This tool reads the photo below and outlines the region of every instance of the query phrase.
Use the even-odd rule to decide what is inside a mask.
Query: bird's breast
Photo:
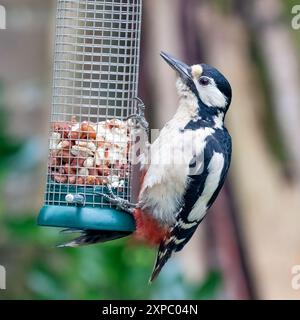
[[[152,144],[150,154],[148,160],[148,169],[144,177],[139,200],[142,208],[148,212],[156,219],[168,226],[173,226],[176,222],[176,214],[181,206],[184,193],[189,182],[190,166],[192,159],[196,157],[201,161],[201,157],[206,144],[205,140],[208,135],[212,133],[213,129],[205,128],[197,130],[190,130],[180,131],[178,127],[169,126],[163,129],[156,141]]]

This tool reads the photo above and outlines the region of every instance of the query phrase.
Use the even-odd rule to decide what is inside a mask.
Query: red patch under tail
[[[136,223],[136,230],[134,235],[137,240],[145,242],[151,245],[159,245],[169,232],[167,228],[161,226],[157,220],[153,218],[149,213],[143,212],[140,208],[134,209],[134,216]],[[140,184],[143,185],[144,178],[146,174],[146,170],[141,173],[141,179]]]
[[[165,238],[168,233],[168,229],[164,227],[160,226],[160,224],[152,217],[149,214],[145,213],[140,209],[137,209],[134,211],[134,215],[136,223],[136,230],[134,234],[138,240],[141,240],[146,242],[151,245],[158,245]]]

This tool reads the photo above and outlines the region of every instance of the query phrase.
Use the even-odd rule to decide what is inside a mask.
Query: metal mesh
[[[142,0],[58,0],[56,23],[56,35],[53,82],[53,100],[51,116],[48,175],[46,194],[46,204],[66,205],[65,195],[69,193],[80,193],[85,195],[85,204],[95,206],[108,205],[103,199],[95,194],[95,190],[105,190],[104,186],[109,183],[113,187],[116,194],[124,198],[130,198],[131,190],[130,182],[131,170],[129,149],[132,142],[131,128],[125,118],[134,112],[136,102],[133,100],[137,96],[138,80],[140,36]]]

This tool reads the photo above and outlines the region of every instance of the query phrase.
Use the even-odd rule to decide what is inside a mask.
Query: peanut
[[[75,174],[76,173],[76,169],[69,164],[67,162],[64,166],[64,172],[69,175],[71,174]]]
[[[92,176],[98,176],[98,170],[95,168],[90,168],[89,171],[89,175]]]
[[[100,166],[98,169],[99,175],[102,176],[109,176],[110,172],[110,168],[108,166],[102,165],[104,166]]]
[[[99,137],[98,137],[96,142],[97,144],[97,148],[103,148],[105,145],[105,138],[101,136]]]
[[[78,146],[79,145],[76,145],[72,146],[71,152],[74,156],[78,156],[87,157],[91,155],[93,155],[93,153],[89,148]]]
[[[83,139],[96,139],[96,132],[94,128],[86,122],[82,122],[81,126],[80,127],[81,135],[80,133],[80,138]]]
[[[95,158],[90,157],[86,158],[86,159],[83,164],[84,167],[88,168],[92,168],[94,164],[94,159]]]
[[[62,163],[67,163],[71,161],[71,159],[73,159],[72,153],[71,155],[70,152],[67,150],[62,149],[62,150],[59,151],[57,155],[61,160]]]
[[[77,177],[76,180],[76,184],[79,185],[83,185],[84,184],[84,180],[83,177]]]
[[[89,170],[86,168],[80,168],[78,172],[78,175],[83,176],[88,176],[89,174]]]
[[[57,122],[52,124],[52,130],[50,142],[50,153],[48,170],[53,180],[58,183],[65,183],[83,185],[104,185],[109,183],[115,188],[124,189],[125,181],[128,175],[128,155],[130,147],[130,142],[132,130],[126,123],[118,119],[112,119],[94,124],[87,121],[77,122],[76,117],[72,117],[71,122]]]
[[[71,163],[71,166],[76,168],[83,167],[84,162],[85,160],[86,159],[81,157],[77,157],[73,159]]]
[[[89,176],[86,177],[86,184],[93,185],[94,185],[96,181],[96,177],[94,176],[89,175]]]
[[[53,156],[51,156],[49,161],[49,165],[50,167],[54,167],[58,165],[58,161],[57,157]]]
[[[66,183],[67,181],[67,177],[63,175],[59,174],[55,174],[54,177],[55,182],[60,183]]]
[[[93,152],[95,152],[97,148],[95,143],[90,141],[90,142],[87,143],[87,148],[88,148]]]
[[[63,141],[59,142],[56,148],[59,150],[64,149],[69,149],[70,146],[70,142],[66,140],[61,140]]]
[[[56,132],[60,133],[62,136],[62,137],[66,138],[68,135],[70,131],[71,127],[69,123],[65,122],[56,122],[51,125],[53,131]]]
[[[69,175],[68,182],[68,183],[73,184],[77,183],[76,182],[76,176],[74,175],[70,176]]]
[[[95,185],[99,185],[103,184],[101,179],[98,177],[96,177],[95,181]]]
[[[77,131],[71,131],[69,135],[69,136],[71,140],[75,140],[79,139],[80,135],[81,134]]]

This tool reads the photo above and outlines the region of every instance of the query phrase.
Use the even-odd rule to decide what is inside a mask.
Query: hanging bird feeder
[[[89,230],[107,230],[131,233],[135,228],[134,220],[131,215],[112,204],[105,195],[113,195],[128,202],[134,202],[134,185],[137,175],[131,162],[131,146],[134,142],[135,122],[132,118],[138,108],[137,92],[138,88],[139,56],[142,0],[57,0],[56,34],[53,81],[53,98],[49,138],[49,153],[45,200],[44,206],[39,213],[38,225]]]

